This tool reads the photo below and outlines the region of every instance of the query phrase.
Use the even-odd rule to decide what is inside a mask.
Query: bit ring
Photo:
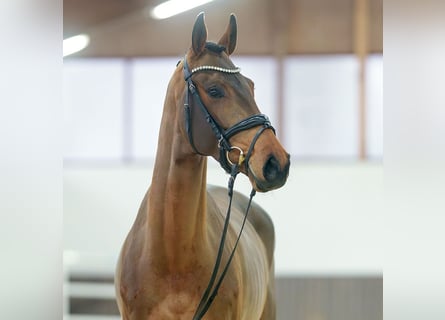
[[[236,146],[231,146],[230,150],[228,151],[226,151],[226,158],[229,164],[233,166],[234,164],[230,159],[229,154],[231,151],[235,149],[239,151],[238,165],[240,165],[244,162],[245,158],[244,151],[243,153],[242,149]]]

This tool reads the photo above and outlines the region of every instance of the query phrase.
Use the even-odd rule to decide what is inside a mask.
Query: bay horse
[[[237,30],[236,17],[232,14],[226,31],[217,43],[207,41],[207,30],[202,12],[196,19],[192,33],[192,45],[175,70],[167,89],[151,185],[144,198],[134,223],[123,245],[117,265],[115,279],[117,302],[122,318],[126,320],[171,319],[237,319],[242,320],[275,319],[274,282],[274,229],[271,219],[261,207],[250,201],[255,191],[266,192],[285,185],[289,170],[289,156],[278,140],[268,118],[260,113],[254,98],[254,84],[236,68],[229,57],[236,47]],[[250,199],[235,191],[230,198],[225,188],[206,185],[207,155],[215,158],[227,172],[231,173],[232,183],[238,172],[245,174],[252,184],[253,192]],[[218,294],[212,304],[205,301],[203,292],[211,286],[213,272],[219,276]],[[221,235],[231,209],[231,216],[221,254]],[[238,244],[237,237],[250,206],[250,212]],[[227,267],[225,271],[214,268],[218,259]],[[230,254],[237,243],[237,250]]]

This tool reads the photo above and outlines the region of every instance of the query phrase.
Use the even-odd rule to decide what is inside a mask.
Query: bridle
[[[244,161],[248,173],[248,163],[255,144],[260,135],[267,129],[271,129],[275,134],[275,130],[272,126],[267,116],[263,114],[254,114],[226,129],[222,128],[210,113],[200,97],[192,78],[193,74],[204,71],[212,71],[233,74],[240,73],[240,68],[229,69],[215,66],[200,66],[190,70],[185,56],[183,62],[183,68],[184,78],[187,84],[185,92],[184,106],[185,118],[185,126],[189,141],[193,149],[198,154],[205,155],[198,151],[194,143],[192,130],[193,128],[191,121],[190,95],[191,93],[204,116],[207,122],[210,126],[218,142],[218,146],[220,153],[219,162],[223,169],[229,174],[232,170],[233,163],[229,157],[229,153],[235,149],[240,152],[238,164],[241,165]],[[230,145],[229,139],[241,131],[247,130],[257,126],[261,126],[254,137],[247,153],[245,157],[242,148]]]
[[[200,66],[190,70],[185,56],[183,62],[183,71],[186,84],[184,103],[185,121],[185,126],[189,141],[193,149],[197,154],[204,155],[196,147],[194,143],[193,137],[191,117],[190,94],[193,95],[195,101],[215,135],[220,153],[219,162],[226,172],[230,173],[228,187],[229,203],[215,263],[208,285],[200,301],[193,317],[193,320],[198,320],[203,317],[212,303],[225,276],[233,257],[242,233],[253,198],[256,192],[252,189],[247,207],[239,233],[229,258],[220,275],[217,282],[214,286],[220,266],[227,232],[229,224],[232,203],[234,182],[241,166],[244,163],[247,172],[249,172],[248,163],[253,151],[254,146],[262,133],[267,129],[271,129],[275,135],[275,130],[272,126],[267,116],[263,114],[254,114],[226,129],[222,128],[210,113],[200,97],[192,78],[193,74],[204,71],[223,72],[221,73],[236,74],[241,72],[239,68],[230,69],[214,66]],[[262,126],[257,130],[245,156],[242,149],[236,146],[232,146],[229,139],[240,132],[258,126]],[[239,154],[238,163],[233,163],[229,157],[229,153],[233,150],[238,150]]]

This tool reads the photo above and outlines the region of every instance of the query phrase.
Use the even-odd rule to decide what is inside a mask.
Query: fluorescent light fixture
[[[157,6],[151,10],[151,16],[156,19],[164,19],[178,14],[210,2],[214,0],[169,0]]]
[[[64,57],[82,50],[89,44],[89,36],[85,34],[81,34],[63,40],[63,57]]]

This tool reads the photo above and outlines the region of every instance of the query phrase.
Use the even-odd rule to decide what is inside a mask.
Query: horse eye
[[[220,98],[224,97],[224,92],[221,88],[214,86],[213,86],[208,89],[207,90],[208,95],[212,97],[213,98]]]

